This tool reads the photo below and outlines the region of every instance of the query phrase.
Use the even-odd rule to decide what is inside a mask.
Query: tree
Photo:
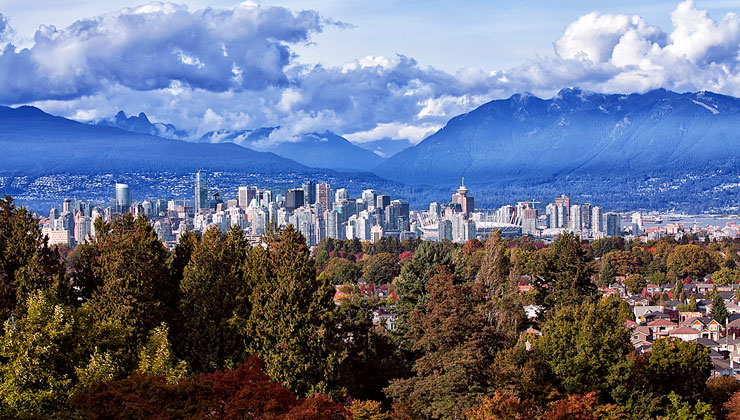
[[[46,239],[42,234],[38,220],[26,209],[22,207],[16,207],[14,201],[8,195],[0,200],[0,322],[4,322],[28,296],[40,289],[49,289],[59,296],[65,295],[67,291],[63,284],[64,267],[55,251],[49,248]]]
[[[609,286],[615,279],[615,275],[608,260],[606,261],[603,267],[599,273],[599,282],[604,285]]]
[[[618,316],[619,320],[623,323],[628,320],[635,321],[635,316],[634,312],[629,304],[624,300],[619,299]]]
[[[724,406],[736,392],[740,391],[740,383],[733,376],[721,376],[710,378],[707,382],[707,400],[713,407],[716,418],[722,419],[726,418],[728,413]]]
[[[534,343],[535,354],[545,362],[556,379],[556,383],[562,392],[583,394],[594,391],[603,397],[607,396],[625,382],[624,372],[630,369],[630,361],[628,357],[634,350],[630,342],[629,332],[622,325],[615,307],[607,302],[591,303],[587,302],[577,306],[560,306],[545,323],[542,329],[542,337]]]
[[[738,282],[738,274],[735,270],[724,267],[717,271],[712,274],[712,282],[719,286],[731,284]]]
[[[413,365],[414,377],[393,380],[385,392],[394,402],[407,404],[412,412],[426,418],[444,419],[461,418],[485,393],[489,379],[490,368],[497,348],[501,348],[501,338],[487,316],[487,288],[480,282],[455,285],[455,277],[445,271],[431,278],[427,286],[428,294],[425,303],[411,314],[409,321],[411,342],[415,343],[414,349],[422,355]]]
[[[625,276],[630,274],[642,272],[640,261],[635,253],[628,251],[611,251],[603,257],[604,262],[609,264],[616,275]]]
[[[76,322],[73,309],[60,304],[46,292],[38,291],[31,294],[27,299],[25,315],[18,320],[10,319],[5,322],[5,333],[0,342],[0,357],[3,361],[0,365],[0,407],[5,406],[13,412],[41,418],[50,416],[54,413],[64,411],[67,406],[67,399],[75,384],[75,373],[74,369],[79,344],[76,332]]]
[[[363,400],[356,400],[349,406],[349,410],[352,415],[352,420],[390,420],[390,416],[383,410],[380,402],[369,400],[361,401]]]
[[[388,253],[379,253],[379,254],[367,257],[363,271],[363,276],[366,281],[373,284],[382,284],[389,283],[399,274],[400,268],[397,257],[395,255]]]
[[[451,246],[445,243],[424,241],[415,251],[412,261],[402,267],[400,276],[393,282],[399,299],[396,303],[396,327],[393,333],[406,351],[413,347],[413,343],[409,342],[408,329],[408,319],[413,311],[425,302],[428,280],[441,270],[448,272],[454,272]]]
[[[171,283],[167,262],[170,255],[144,216],[134,220],[130,213],[122,217],[117,217],[108,222],[97,219],[96,238],[91,244],[95,253],[95,258],[85,262],[91,265],[85,269],[94,275],[99,286],[85,306],[95,321],[99,324],[123,331],[123,346],[117,349],[127,370],[134,370],[137,360],[137,349],[143,345],[150,331],[172,316],[168,309],[168,302],[175,300],[176,290]]]
[[[575,234],[567,232],[558,236],[550,247],[539,251],[532,264],[531,270],[535,277],[535,285],[543,298],[541,302],[547,309],[551,309],[558,305],[576,305],[585,301],[593,301],[597,293],[597,287],[591,278],[592,274],[591,259]]]
[[[138,372],[144,374],[156,376],[163,376],[167,378],[168,382],[174,383],[183,378],[187,375],[189,369],[186,362],[178,360],[173,353],[168,337],[169,330],[167,325],[164,323],[153,330],[146,344],[139,353],[139,359]]]
[[[690,244],[676,247],[669,255],[667,261],[667,268],[673,271],[681,277],[689,276],[693,279],[697,279],[701,278],[705,275],[711,273],[715,268],[715,264],[710,254],[703,248],[697,245]]]
[[[232,319],[237,308],[237,299],[250,293],[243,272],[249,246],[243,238],[243,231],[236,226],[227,233],[222,233],[218,227],[211,227],[194,245],[190,261],[185,268],[180,288],[179,319],[175,345],[178,352],[193,368],[196,372],[211,371],[234,365],[244,360],[245,340]],[[246,319],[248,313],[241,315]]]
[[[666,395],[673,392],[684,398],[695,399],[702,396],[706,387],[706,382],[712,372],[712,365],[707,348],[694,341],[688,342],[675,338],[663,338],[653,342],[652,351],[647,355],[646,376],[650,381],[653,388],[659,395]]]
[[[688,402],[683,400],[678,394],[672,392],[668,395],[669,403],[666,412],[667,415],[670,420],[717,420],[710,405],[699,400],[693,405]]]
[[[647,285],[647,283],[645,279],[642,275],[638,274],[631,274],[625,278],[624,284],[627,289],[628,293],[633,294],[640,294]]]
[[[721,324],[725,324],[726,321],[729,315],[729,312],[726,305],[723,297],[719,293],[715,293],[712,299],[712,308],[710,314],[711,317]]]
[[[255,248],[255,254],[250,256],[252,270],[260,274],[251,294],[252,309],[247,324],[247,332],[252,338],[251,349],[265,360],[265,371],[275,380],[280,381],[300,395],[310,395],[331,390],[335,380],[337,366],[341,359],[341,354],[338,348],[335,317],[336,311],[333,300],[334,290],[330,282],[318,279],[304,237],[290,224],[284,231],[271,233],[266,237],[267,249]]]
[[[361,271],[355,262],[349,260],[344,258],[332,258],[329,262],[326,268],[322,274],[325,274],[331,278],[331,283],[337,285],[347,283],[356,283],[361,275]]]
[[[466,415],[467,420],[528,420],[541,417],[530,401],[524,401],[510,392],[496,390],[492,396],[484,397],[481,403],[470,410]]]

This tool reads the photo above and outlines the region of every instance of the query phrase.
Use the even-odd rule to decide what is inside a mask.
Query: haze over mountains
[[[270,136],[275,127],[235,132],[211,132],[194,141],[166,139],[151,134],[177,137],[184,134],[172,125],[153,123],[143,114],[130,118],[121,113],[102,125],[84,124],[50,115],[32,107],[0,108],[0,175],[23,175],[38,176],[51,173],[192,172],[195,168],[265,174],[315,172],[319,170],[372,171],[385,180],[447,188],[456,187],[463,175],[482,200],[524,199],[561,193],[582,194],[624,204],[649,202],[653,206],[677,205],[675,196],[702,193],[705,200],[721,203],[727,195],[737,193],[740,168],[740,99],[707,92],[681,94],[664,90],[628,95],[608,95],[566,88],[549,100],[519,93],[507,99],[495,100],[449,121],[445,127],[418,144],[385,159],[333,133],[305,133],[290,141],[272,142]],[[423,196],[423,186],[413,190]]]

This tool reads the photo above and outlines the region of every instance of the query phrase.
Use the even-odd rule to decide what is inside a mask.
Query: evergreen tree
[[[171,283],[167,263],[170,254],[144,216],[135,219],[129,213],[122,217],[117,217],[109,222],[100,221],[95,240],[91,244],[97,257],[89,261],[90,267],[86,269],[94,275],[100,285],[84,307],[101,327],[122,331],[121,341],[123,345],[117,350],[126,370],[131,371],[135,367],[137,356],[136,352],[144,343],[150,331],[164,321],[170,319],[172,315],[168,310],[168,302],[175,300],[176,292]]]
[[[244,340],[232,320],[237,306],[237,299],[248,291],[242,270],[248,250],[248,244],[244,241],[242,230],[235,226],[227,233],[222,233],[218,227],[211,227],[194,245],[190,260],[184,270],[183,279],[180,285],[179,319],[175,347],[180,355],[189,363],[196,372],[212,371],[234,366],[244,359]]]
[[[615,276],[609,261],[606,261],[602,269],[599,273],[599,282],[603,285],[607,286],[613,283]]]
[[[290,224],[284,231],[271,233],[266,236],[267,251],[257,251],[250,264],[263,275],[255,285],[251,295],[252,308],[247,325],[252,340],[250,348],[265,361],[265,372],[275,380],[280,381],[300,395],[312,395],[317,392],[331,391],[335,381],[337,366],[341,358],[337,340],[335,315],[334,290],[329,281],[319,281],[303,236]]]
[[[723,297],[719,293],[715,293],[715,294],[712,300],[712,308],[710,314],[711,318],[715,319],[719,323],[724,325],[729,315],[729,313]]]
[[[48,247],[47,240],[42,234],[38,220],[25,208],[16,206],[11,197],[5,196],[0,202],[0,322],[4,322],[32,293],[39,289],[52,290],[57,296],[65,297],[68,291],[64,284],[64,268],[56,251]]]

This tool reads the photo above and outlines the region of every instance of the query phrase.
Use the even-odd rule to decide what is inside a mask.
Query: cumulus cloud
[[[1,13],[0,14],[0,44],[9,40],[13,33],[12,27],[10,26],[8,18]]]
[[[0,56],[0,103],[18,103],[44,99],[68,99],[96,93],[114,84],[141,91],[169,88],[175,82],[193,89],[220,91],[258,90],[270,86],[287,86],[289,81],[284,71],[293,56],[288,44],[307,42],[313,34],[321,32],[323,23],[318,13],[313,11],[294,12],[280,7],[261,7],[247,2],[227,10],[207,9],[191,13],[185,6],[168,3],[153,3],[79,21],[64,29],[42,25],[36,33],[32,47],[19,50],[9,44]]]
[[[590,13],[574,20],[554,43],[553,55],[533,58],[512,69],[485,71],[477,67],[466,67],[453,74],[422,65],[412,58],[401,54],[392,57],[368,56],[335,67],[298,63],[290,44],[307,42],[327,24],[336,24],[312,11],[294,12],[281,8],[262,8],[252,3],[225,10],[189,11],[181,6],[161,2],[80,21],[63,30],[41,26],[31,48],[19,50],[10,45],[0,56],[0,102],[35,102],[45,110],[69,116],[109,116],[122,109],[131,115],[143,111],[158,121],[169,122],[199,135],[217,129],[234,131],[262,127],[281,127],[255,147],[267,148],[277,143],[296,140],[301,133],[330,130],[359,143],[384,138],[419,141],[444,125],[450,118],[470,110],[490,100],[525,91],[548,97],[567,85],[600,92],[640,92],[661,87],[681,91],[709,90],[740,96],[740,18],[731,13],[716,21],[689,0],[680,2],[671,16],[673,29],[667,32],[635,15]]]

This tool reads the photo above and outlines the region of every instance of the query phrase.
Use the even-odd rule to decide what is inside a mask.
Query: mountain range
[[[106,123],[85,124],[50,115],[34,107],[0,108],[0,190],[8,190],[13,177],[40,177],[48,174],[191,173],[196,169],[255,174],[274,180],[277,174],[298,174],[305,179],[322,174],[349,185],[357,181],[406,191],[410,200],[442,200],[446,197],[430,197],[429,192],[452,191],[463,177],[481,205],[492,206],[534,197],[544,200],[561,192],[616,208],[722,208],[737,206],[737,193],[740,189],[740,99],[708,92],[684,93],[656,90],[640,94],[600,94],[567,88],[548,100],[525,93],[490,102],[450,120],[442,129],[420,142],[385,159],[331,132],[307,132],[288,141],[274,142],[270,138],[277,128],[269,127],[237,132],[219,131],[188,141],[171,139],[184,133],[171,124],[152,123],[143,113],[129,118],[121,112]]]
[[[679,177],[695,169],[737,171],[740,158],[740,99],[707,92],[681,94],[660,89],[641,94],[619,95],[598,94],[574,89],[564,89],[551,99],[542,99],[529,94],[516,94],[507,99],[491,101],[468,113],[453,118],[440,130],[415,146],[402,151],[380,164],[375,171],[380,176],[407,183],[424,182],[451,186],[464,176],[470,185],[505,186],[509,183],[524,180],[530,183],[547,182],[570,177],[651,177],[660,176]]]

